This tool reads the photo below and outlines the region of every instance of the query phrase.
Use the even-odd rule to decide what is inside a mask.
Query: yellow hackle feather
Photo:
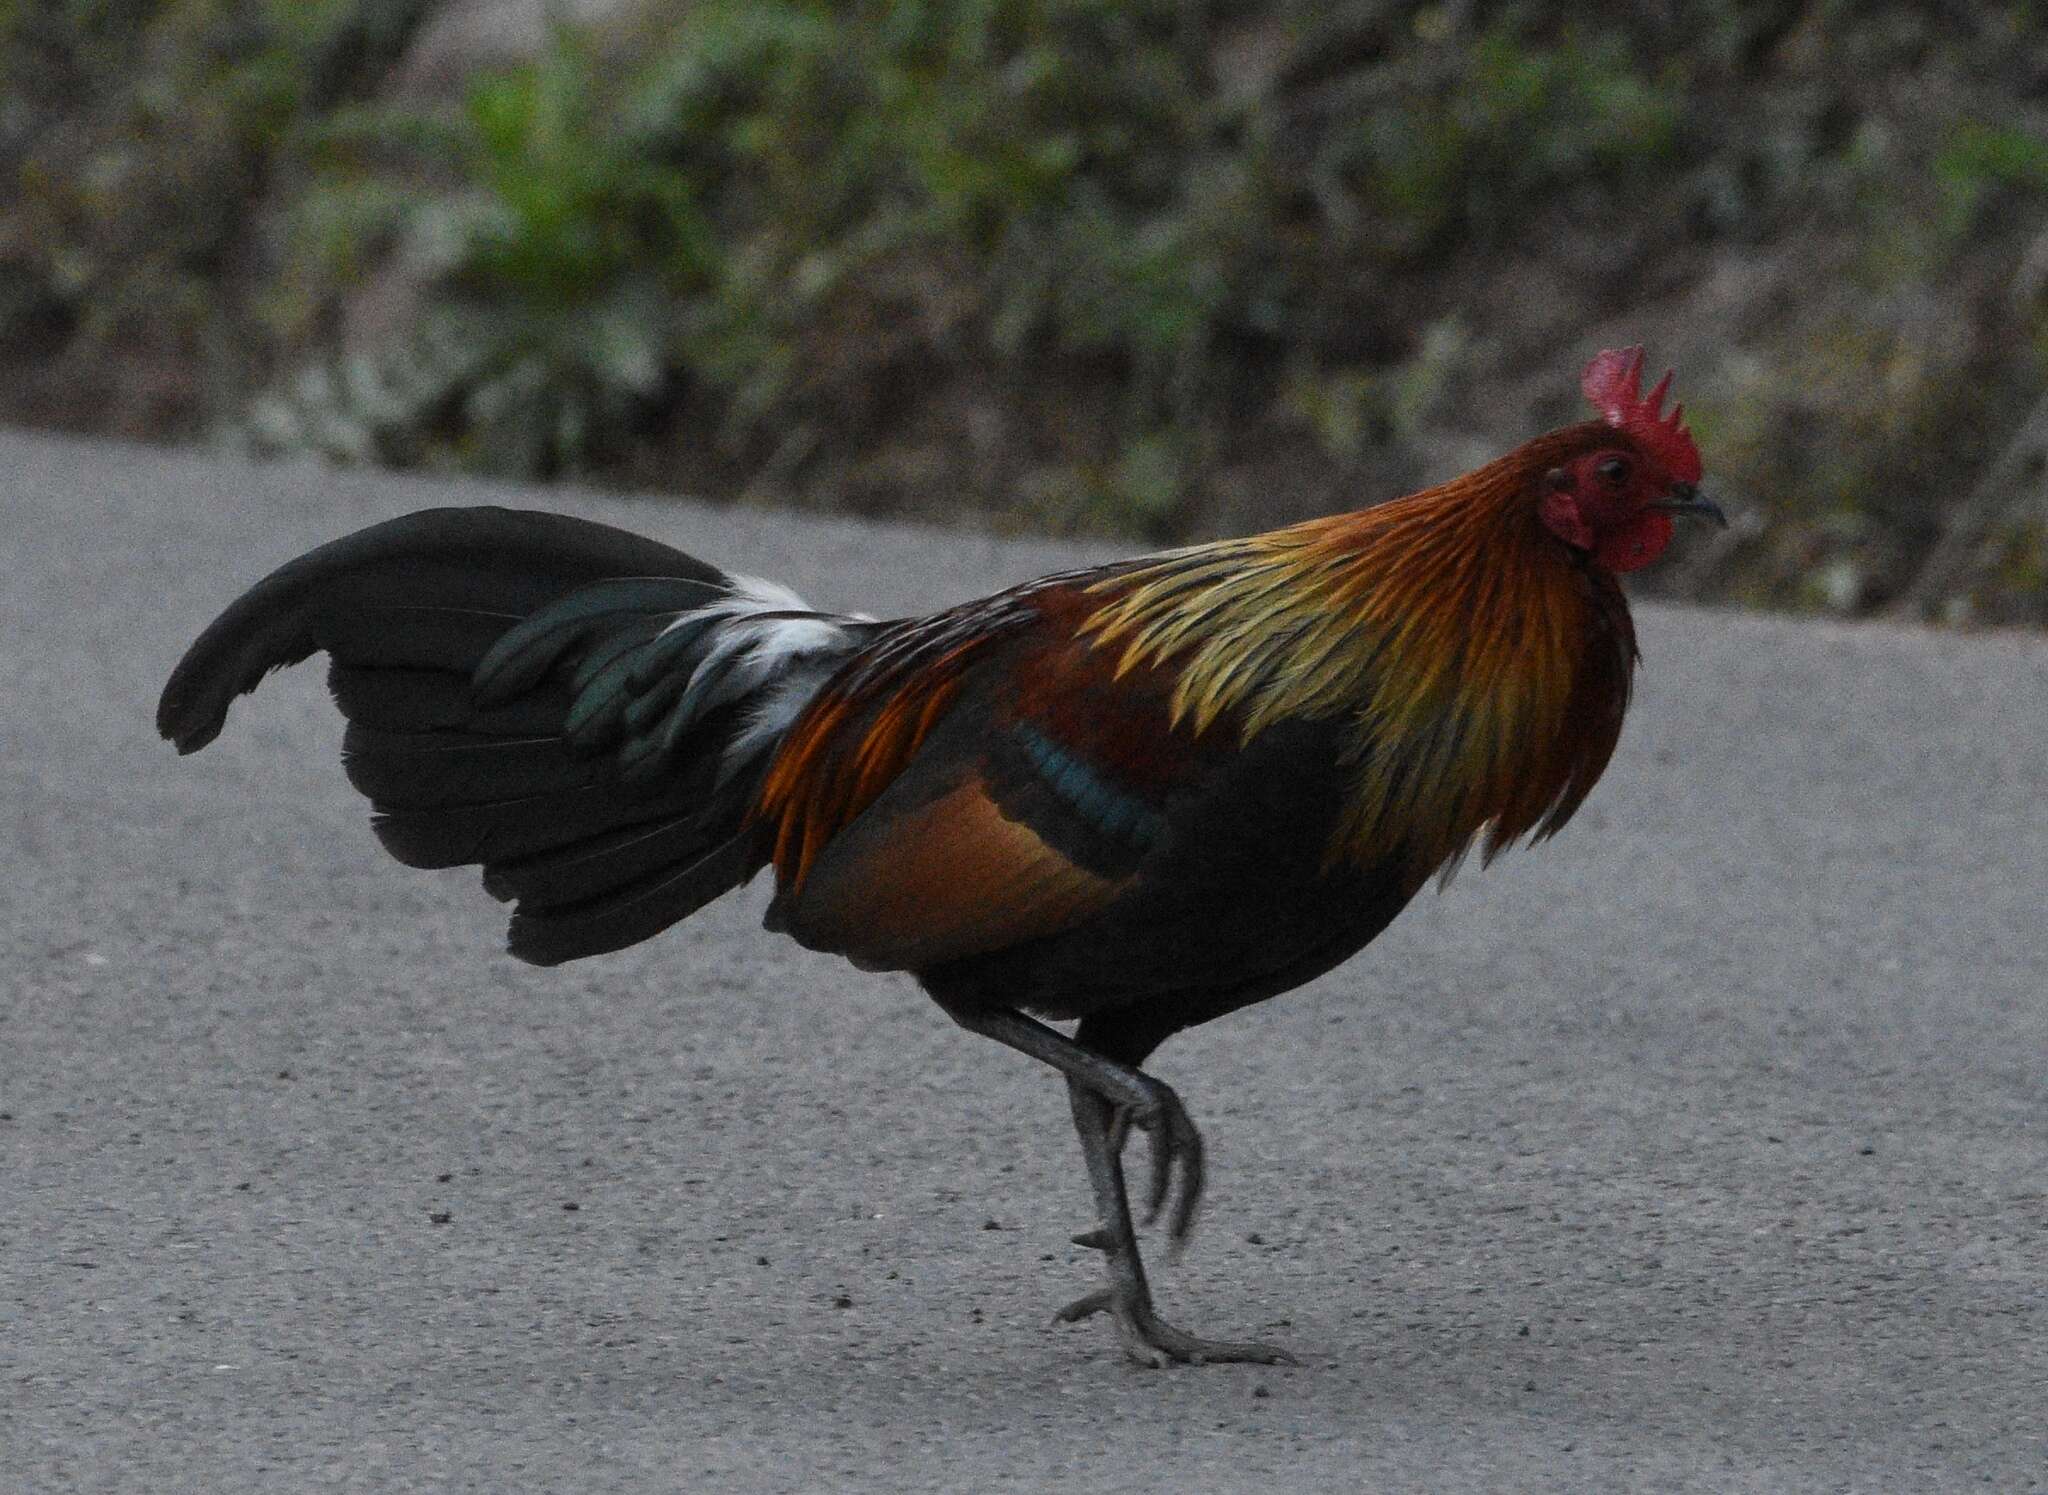
[[[1530,475],[1548,462],[1541,441],[1459,480],[1376,508],[1169,553],[1093,584],[1102,602],[1081,627],[1097,647],[1118,649],[1117,672],[1158,668],[1175,681],[1170,701],[1175,723],[1202,733],[1227,716],[1247,741],[1283,719],[1331,719],[1347,725],[1352,789],[1326,855],[1360,864],[1398,857],[1421,879],[1456,858],[1484,830],[1488,857],[1521,835],[1555,829],[1597,779],[1618,734],[1634,643],[1618,597],[1545,537],[1526,497]]]

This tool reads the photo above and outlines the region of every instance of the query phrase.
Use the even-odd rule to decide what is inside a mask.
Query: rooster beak
[[[1686,515],[1712,520],[1719,528],[1727,529],[1728,521],[1720,507],[1710,499],[1702,495],[1694,484],[1683,482],[1674,482],[1665,498],[1651,502],[1650,508],[1678,515]]]

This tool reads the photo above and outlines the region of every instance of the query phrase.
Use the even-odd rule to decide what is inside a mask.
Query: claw
[[[1111,1290],[1103,1289],[1080,1298],[1055,1312],[1054,1322],[1078,1322],[1091,1316],[1111,1309],[1113,1296]]]
[[[1183,1185],[1177,1205],[1169,1224],[1169,1237],[1176,1247],[1183,1245],[1190,1234],[1205,1184],[1204,1161],[1204,1145],[1200,1134],[1182,1112],[1179,1118],[1186,1128],[1179,1144],[1183,1162]]]
[[[1091,1230],[1071,1236],[1072,1244],[1083,1247],[1107,1252],[1117,1248],[1117,1239],[1108,1226],[1099,1226]]]
[[[1184,1244],[1192,1228],[1204,1186],[1204,1145],[1200,1134],[1173,1090],[1162,1084],[1157,1086],[1152,1105],[1142,1112],[1118,1106],[1112,1121],[1111,1142],[1115,1150],[1131,1124],[1147,1131],[1151,1146],[1143,1223],[1154,1224],[1174,1190],[1174,1171],[1177,1164],[1181,1175],[1178,1197],[1169,1219],[1169,1236],[1177,1249]]]
[[[1126,1355],[1138,1364],[1157,1369],[1170,1361],[1194,1365],[1224,1363],[1301,1364],[1297,1358],[1279,1346],[1253,1342],[1207,1341],[1187,1333],[1160,1318],[1145,1292],[1134,1293],[1114,1287],[1089,1294],[1058,1311],[1054,1322],[1076,1322],[1105,1311],[1115,1318]]]
[[[1143,1220],[1148,1226],[1155,1222],[1166,1199],[1172,1183],[1175,1140],[1172,1135],[1170,1121],[1163,1119],[1148,1130],[1150,1135],[1150,1147],[1147,1200]]]

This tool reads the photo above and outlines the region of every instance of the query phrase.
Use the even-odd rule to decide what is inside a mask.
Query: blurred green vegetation
[[[1660,575],[1667,590],[1786,606],[2048,622],[2048,483],[2013,445],[2048,427],[2048,6],[1937,7],[1870,0],[1708,0],[1692,5],[1145,0],[612,0],[440,70],[421,64],[461,0],[0,0],[0,417],[160,439],[235,439],[267,451],[605,482],[1032,528],[1180,538],[1361,504],[1465,467],[1574,412],[1576,368],[1599,345],[1643,339],[1679,376],[1710,469],[1745,521]]]

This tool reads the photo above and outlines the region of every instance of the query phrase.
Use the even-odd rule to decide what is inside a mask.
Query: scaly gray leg
[[[1147,1131],[1152,1143],[1147,1220],[1155,1218],[1171,1192],[1176,1166],[1183,1182],[1169,1221],[1169,1237],[1178,1247],[1191,1228],[1203,1186],[1202,1138],[1171,1088],[1142,1072],[1085,1049],[1061,1033],[1014,1011],[959,1011],[947,1008],[962,1025],[1060,1069],[1067,1077],[1073,1116],[1103,1224],[1075,1240],[1105,1253],[1111,1285],[1060,1310],[1058,1320],[1072,1322],[1102,1311],[1112,1314],[1127,1355],[1154,1369],[1170,1361],[1195,1364],[1211,1362],[1298,1363],[1276,1345],[1204,1341],[1162,1320],[1154,1306],[1136,1241],[1120,1154],[1127,1126]]]
[[[1010,1009],[946,1009],[950,1016],[970,1031],[989,1037],[1055,1068],[1118,1110],[1118,1152],[1124,1128],[1134,1126],[1147,1133],[1151,1144],[1146,1223],[1151,1224],[1166,1203],[1178,1171],[1181,1186],[1169,1219],[1169,1236],[1177,1243],[1183,1242],[1191,1230],[1204,1186],[1203,1140],[1172,1088],[1135,1068],[1100,1055],[1046,1025]]]
[[[1126,1353],[1137,1362],[1156,1368],[1170,1360],[1193,1364],[1220,1362],[1299,1363],[1286,1350],[1269,1344],[1206,1341],[1163,1321],[1155,1309],[1136,1242],[1118,1150],[1111,1135],[1113,1106],[1076,1079],[1069,1079],[1069,1092],[1078,1135],[1104,1224],[1075,1241],[1104,1251],[1111,1285],[1062,1309],[1056,1317],[1071,1323],[1101,1311],[1113,1315]]]

